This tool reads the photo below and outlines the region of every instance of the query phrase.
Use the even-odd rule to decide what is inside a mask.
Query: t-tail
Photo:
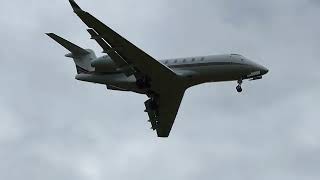
[[[53,33],[48,33],[46,34],[58,43],[65,48],[71,52],[65,55],[67,57],[73,58],[74,62],[75,62],[76,68],[78,74],[89,73],[93,71],[94,71],[94,69],[91,65],[91,61],[92,61],[97,58],[96,57],[95,52],[90,49],[84,49],[60,37]]]

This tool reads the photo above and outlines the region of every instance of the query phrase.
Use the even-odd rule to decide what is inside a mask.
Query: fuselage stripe
[[[168,67],[173,68],[178,68],[193,67],[209,66],[218,65],[245,65],[245,64],[230,62],[210,62],[208,63],[202,63],[186,64],[182,64],[172,65],[168,65]]]

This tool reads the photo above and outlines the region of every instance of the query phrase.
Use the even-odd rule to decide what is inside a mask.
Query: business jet
[[[241,83],[245,80],[255,80],[262,79],[262,76],[268,73],[268,69],[263,66],[258,64],[239,54],[229,54],[182,58],[168,59],[158,61],[136,46],[90,14],[79,7],[74,0],[69,0],[75,14],[88,26],[87,30],[93,40],[95,40],[101,47],[105,55],[101,57],[97,57],[92,49],[84,49],[60,37],[53,33],[47,33],[47,35],[71,52],[64,56],[72,58],[75,63],[77,72],[76,79],[82,81],[107,85],[106,86],[108,90],[128,91],[146,95],[148,99],[145,103],[145,111],[148,115],[153,130],[157,132],[158,137],[168,137],[173,126],[181,101],[187,88],[197,85],[210,82],[233,81],[237,82],[236,91],[242,92]]]

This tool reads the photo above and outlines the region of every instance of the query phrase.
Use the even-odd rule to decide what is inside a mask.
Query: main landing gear
[[[240,93],[243,91],[241,86],[243,81],[242,80],[241,78],[239,81],[238,79],[238,84],[236,88],[237,92]]]
[[[145,112],[147,112],[149,117],[149,121],[147,122],[150,122],[152,126],[151,129],[156,130],[158,126],[159,122],[158,115],[159,117],[158,104],[157,97],[155,96],[151,96],[153,97],[149,97],[151,98],[145,102],[146,109]]]

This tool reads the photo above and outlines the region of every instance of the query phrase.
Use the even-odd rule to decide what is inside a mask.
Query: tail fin
[[[92,71],[94,71],[94,69],[91,65],[91,61],[97,58],[96,57],[95,52],[89,49],[84,49],[60,37],[53,33],[48,33],[46,34],[62,46],[64,47],[71,52],[71,53],[64,55],[67,57],[73,58],[74,61],[76,65],[77,72],[78,74],[85,73],[89,73]]]

